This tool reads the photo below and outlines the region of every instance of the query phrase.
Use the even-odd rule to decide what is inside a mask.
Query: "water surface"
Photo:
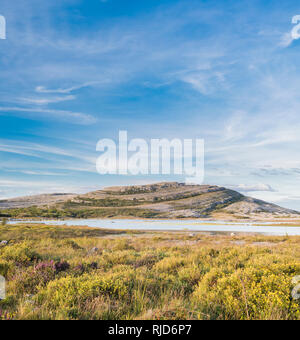
[[[54,225],[81,226],[87,226],[96,228],[100,228],[125,230],[135,230],[172,231],[202,231],[225,232],[260,233],[264,234],[281,236],[288,235],[293,236],[300,235],[300,227],[296,226],[285,227],[278,225],[281,222],[269,223],[261,223],[260,225],[256,225],[247,223],[235,223],[220,221],[190,220],[163,220],[123,219],[77,219],[73,220],[66,220],[60,221],[56,220],[30,221],[32,223],[42,223]]]

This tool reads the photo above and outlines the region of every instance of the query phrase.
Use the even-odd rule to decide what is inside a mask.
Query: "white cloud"
[[[26,112],[30,114],[34,113],[51,114],[46,116],[42,116],[42,118],[53,118],[57,119],[58,118],[65,121],[66,120],[70,123],[87,125],[95,123],[97,119],[91,115],[90,115],[83,113],[64,110],[57,110],[49,109],[35,108],[13,107],[0,107],[0,111],[3,112]]]
[[[236,110],[231,116],[225,124],[225,126],[224,137],[227,142],[229,141],[233,142],[235,140],[240,139],[246,135],[247,135],[248,132],[247,127],[248,118],[247,120],[247,113],[241,110]]]
[[[283,34],[280,41],[278,45],[281,47],[285,48],[291,45],[294,39],[292,36],[291,32],[290,32]]]
[[[20,101],[24,103],[34,104],[41,105],[47,105],[53,103],[57,103],[67,101],[75,100],[76,98],[76,96],[72,95],[67,95],[69,96],[61,97],[43,98],[20,98]]]
[[[96,164],[96,157],[89,156],[85,153],[80,152],[77,150],[67,150],[60,148],[39,144],[34,143],[30,143],[23,141],[19,140],[21,141],[0,140],[0,151],[11,153],[14,153],[22,155],[42,158],[49,159],[49,153],[56,156],[69,157],[74,159],[78,159],[87,164],[94,165]]]
[[[28,175],[45,176],[62,176],[65,175],[60,173],[54,172],[43,171],[37,170],[39,171],[25,170],[19,170],[21,171],[17,171],[17,172]]]
[[[213,68],[209,66],[205,66],[202,70],[197,69],[195,70],[188,70],[184,75],[179,75],[179,79],[184,82],[190,85],[197,91],[204,95],[210,95],[214,93],[218,89],[224,86],[225,82],[225,73],[213,70]]]
[[[277,204],[281,205],[281,202],[292,201],[300,202],[300,196],[294,196],[290,193],[280,192],[253,192],[252,194],[251,192],[251,197],[268,202]],[[299,210],[299,206],[295,208]]]
[[[1,199],[5,199],[9,198],[25,196],[42,194],[61,193],[86,193],[95,190],[99,190],[99,186],[85,186],[67,185],[61,184],[60,186],[57,182],[35,181],[13,180],[0,180],[0,192],[2,195]]]
[[[275,192],[275,191],[271,186],[267,184],[260,183],[258,184],[252,185],[242,184],[231,186],[227,186],[231,189],[236,190],[242,192]]]
[[[67,94],[79,89],[91,86],[96,84],[100,82],[96,81],[92,81],[94,82],[86,82],[82,84],[66,88],[48,89],[43,86],[40,86],[36,87],[35,91],[39,93],[54,93]]]

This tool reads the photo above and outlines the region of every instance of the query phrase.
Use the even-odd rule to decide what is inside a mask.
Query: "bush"
[[[35,260],[39,260],[41,257],[33,250],[31,245],[27,242],[22,242],[24,243],[9,245],[0,249],[0,259],[3,259],[8,261],[12,261],[17,263],[24,264],[31,262]]]
[[[190,241],[186,234],[176,233],[159,233],[117,238],[112,235],[108,238],[100,238],[108,234],[106,230],[72,227],[21,224],[0,229],[0,237],[10,241],[7,245],[0,248],[0,275],[5,276],[7,285],[7,298],[0,302],[0,318],[29,319],[167,319],[300,319],[300,301],[291,299],[292,278],[300,274],[300,237],[236,236],[234,241],[243,241],[243,246],[235,245],[227,235],[201,235],[201,239]],[[96,247],[102,250],[91,254],[86,250]]]
[[[254,268],[240,269],[231,273],[227,273],[221,269],[213,269],[201,280],[193,295],[193,301],[203,314],[213,319],[277,319],[300,318],[300,304],[296,301],[291,301],[291,276],[284,273],[284,267],[279,267],[275,266],[272,268]]]
[[[120,277],[108,275],[104,277],[103,276],[99,277],[94,275],[84,274],[79,277],[70,277],[58,279],[50,282],[46,288],[40,291],[36,298],[37,303],[43,307],[52,310],[63,312],[65,318],[74,318],[78,317],[78,312],[81,305],[95,298],[106,294],[111,297],[122,298],[127,294],[128,290],[127,286],[128,282],[125,281]]]
[[[9,269],[10,267],[8,263],[6,262],[8,261],[0,260],[0,275],[4,277],[6,277]]]

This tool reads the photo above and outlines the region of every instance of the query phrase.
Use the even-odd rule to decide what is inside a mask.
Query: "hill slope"
[[[1,216],[16,217],[72,217],[76,218],[111,217],[133,217],[156,218],[214,218],[230,220],[239,219],[250,219],[261,220],[277,218],[300,218],[300,213],[292,210],[287,209],[259,200],[245,196],[235,191],[222,187],[207,185],[187,185],[175,182],[169,183],[160,183],[148,185],[119,187],[111,187],[83,195],[63,194],[43,195],[0,201]]]

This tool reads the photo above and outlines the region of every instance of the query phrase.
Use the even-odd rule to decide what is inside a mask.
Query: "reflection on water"
[[[276,222],[271,225],[262,222],[260,226],[247,223],[232,223],[220,221],[188,220],[139,220],[123,219],[119,220],[101,219],[84,219],[80,220],[76,220],[71,220],[57,221],[52,220],[42,221],[29,221],[33,223],[44,223],[56,225],[81,226],[87,226],[97,228],[140,230],[168,230],[181,231],[185,230],[192,231],[203,231],[226,232],[245,232],[269,234],[281,236],[288,235],[292,236],[295,235],[300,235],[300,227],[290,227],[276,226]]]

